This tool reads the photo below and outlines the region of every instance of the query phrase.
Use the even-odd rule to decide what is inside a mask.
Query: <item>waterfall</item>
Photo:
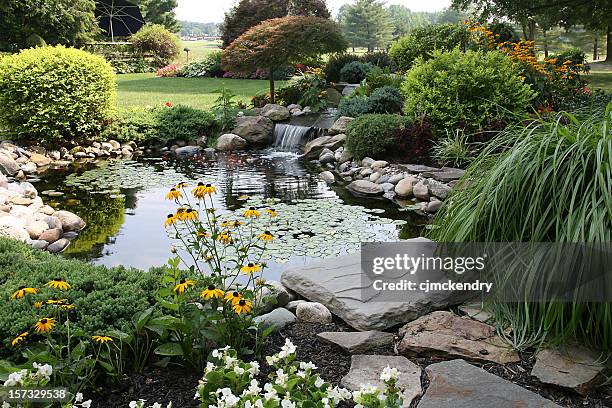
[[[280,151],[291,151],[296,152],[303,143],[305,143],[305,136],[311,131],[312,127],[291,125],[287,124],[276,124],[274,130],[274,149]]]

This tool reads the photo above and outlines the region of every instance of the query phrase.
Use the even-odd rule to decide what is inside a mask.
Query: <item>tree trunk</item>
[[[593,56],[593,61],[597,61],[598,59],[598,34],[596,33],[594,37],[594,41]]]
[[[607,42],[606,47],[606,62],[612,62],[612,25],[608,25],[607,27],[606,42]]]
[[[270,94],[271,102],[273,105],[276,101],[275,100],[275,92],[274,73],[274,67],[270,67],[269,71],[269,78]]]
[[[548,44],[547,37],[547,32],[544,28],[543,31],[544,51],[544,57],[547,58],[548,58],[549,54]]]
[[[534,41],[535,39],[536,23],[533,19],[529,19],[528,24],[528,40],[530,41]]]

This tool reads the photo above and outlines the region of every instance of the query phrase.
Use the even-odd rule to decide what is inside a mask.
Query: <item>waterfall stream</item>
[[[282,151],[297,152],[301,146],[306,142],[306,137],[313,128],[311,127],[286,124],[276,124],[274,131],[274,148],[278,151]]]

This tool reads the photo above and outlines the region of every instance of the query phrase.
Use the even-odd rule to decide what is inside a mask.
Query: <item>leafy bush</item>
[[[341,54],[335,54],[329,57],[328,61],[324,68],[325,73],[327,81],[336,83],[341,81],[341,71],[343,67],[349,63],[357,61],[362,61],[360,57],[354,54],[349,54],[343,53]]]
[[[364,89],[366,95],[371,95],[375,90],[386,86],[390,86],[399,89],[401,88],[401,85],[404,79],[403,76],[391,73],[388,68],[383,69],[378,67],[374,67],[366,76],[365,83],[365,91]]]
[[[464,25],[452,24],[434,24],[415,28],[406,36],[401,38],[391,46],[389,53],[397,65],[398,70],[406,72],[410,70],[417,59],[421,58],[426,61],[432,58],[436,50],[450,51],[458,47],[463,50],[466,48],[470,37],[470,33]]]
[[[12,133],[13,137],[30,139],[43,143],[65,142],[96,134],[113,112],[115,104],[115,76],[109,63],[101,57],[93,55],[84,51],[56,46],[58,47],[41,47],[25,50],[19,53],[0,59],[0,123]]]
[[[459,50],[448,52],[436,51],[430,61],[420,59],[408,74],[402,88],[406,96],[405,111],[411,115],[423,112],[432,122],[434,129],[456,128],[477,129],[483,128],[496,120],[513,118],[517,114],[524,114],[535,94],[519,75],[511,60],[500,52],[468,51],[464,53]]]
[[[394,133],[411,125],[411,120],[405,117],[399,115],[381,114],[367,114],[355,119],[348,124],[347,133],[346,148],[358,159],[368,156],[374,158],[382,154],[395,143]]]
[[[327,84],[322,69],[318,68],[311,68],[303,72],[301,72],[290,80],[287,85],[277,91],[276,96],[279,101],[287,105],[296,103],[304,106],[309,106],[313,112],[317,112],[328,106],[326,87],[327,89]]]
[[[52,255],[16,241],[0,237],[0,296],[3,300],[2,313],[0,313],[0,329],[3,344],[8,345],[15,335],[28,330],[35,323],[38,310],[29,301],[43,301],[51,297],[51,289],[42,289],[44,284],[55,278],[61,278],[71,284],[68,301],[76,306],[78,319],[72,329],[82,329],[89,333],[105,332],[111,329],[121,329],[130,322],[135,313],[148,307],[153,300],[153,295],[160,275],[158,270],[153,269],[148,273],[139,270],[120,267],[111,269],[101,266],[96,266],[76,260],[70,260]],[[12,293],[22,286],[40,288],[40,293],[27,299],[8,300]]]
[[[135,58],[127,59],[113,59],[109,60],[110,64],[112,65],[113,69],[116,74],[143,73],[156,72],[156,67],[151,62],[146,59],[139,57]]]
[[[610,242],[612,238],[612,196],[610,192],[611,178],[609,166],[612,142],[609,131],[612,121],[612,103],[606,110],[590,115],[583,119],[570,114],[560,114],[548,120],[536,120],[526,125],[508,129],[490,143],[469,167],[465,179],[470,181],[454,192],[452,197],[436,216],[435,227],[430,230],[429,236],[438,242]],[[610,323],[611,303],[576,303],[525,302],[493,305],[502,329],[512,324],[515,346],[531,346],[545,339],[552,342],[576,338],[605,350],[610,350],[612,334]],[[512,277],[524,281],[537,281],[537,277],[528,276]],[[504,270],[512,268],[510,264],[504,266]]]
[[[551,55],[550,58],[555,58],[563,62],[568,60],[572,62],[572,64],[576,65],[581,64],[586,64],[586,54],[580,48],[574,47],[575,48],[570,48],[558,54]]]
[[[180,51],[178,38],[162,25],[158,24],[147,24],[130,37],[134,50],[142,55],[151,55],[155,58],[158,68],[169,64],[178,56]]]
[[[175,64],[171,64],[158,69],[156,72],[156,76],[159,77],[177,77],[181,75],[181,68],[179,65]]]
[[[344,98],[340,101],[336,115],[337,117],[346,116],[356,118],[363,115],[369,113],[370,106],[368,96],[358,95],[348,98]]]
[[[520,37],[516,32],[511,24],[504,22],[495,22],[488,25],[488,29],[492,32],[497,42],[516,42],[520,41]]]
[[[253,108],[263,108],[267,104],[271,103],[272,100],[269,92],[263,92],[255,95],[251,98],[251,104]],[[286,87],[281,89],[276,93],[281,101],[286,104],[297,103],[297,99],[298,101],[300,96],[293,98],[289,95],[292,95],[287,91],[294,89],[293,87]],[[296,102],[286,102],[287,100],[292,101]]]
[[[182,75],[186,77],[213,77],[222,76],[223,72],[221,68],[221,57],[222,53],[220,51],[209,54],[205,58],[197,60],[193,60],[183,66],[181,70]]]
[[[391,57],[387,52],[380,51],[376,52],[373,52],[365,54],[360,58],[360,62],[369,63],[376,67],[382,68],[383,69],[387,69],[391,71],[395,71],[396,67],[395,63]]]
[[[393,135],[395,142],[389,146],[384,156],[401,162],[408,160],[412,163],[429,165],[433,164],[431,158],[431,153],[434,143],[434,137],[430,123],[425,117],[419,117],[409,126],[403,127],[395,130]]]
[[[404,103],[403,96],[399,89],[391,86],[385,86],[375,90],[368,99],[368,113],[401,113]]]
[[[120,110],[112,122],[104,131],[102,135],[103,139],[109,140],[113,139],[122,142],[133,141],[139,144],[145,141],[157,139],[158,134],[157,127],[157,112],[158,108],[134,107],[123,110]]]
[[[356,61],[346,64],[341,70],[341,80],[348,83],[353,84],[357,84],[364,80],[368,72],[372,70],[374,66],[369,63],[365,63]]]

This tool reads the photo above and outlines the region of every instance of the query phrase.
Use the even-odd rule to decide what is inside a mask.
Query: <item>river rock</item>
[[[243,150],[248,144],[246,140],[238,135],[229,133],[230,134],[225,134],[221,135],[218,139],[216,148],[221,151],[228,151]]]
[[[429,356],[462,358],[473,361],[482,362],[493,362],[499,364],[521,361],[518,355],[502,338],[497,335],[494,327],[484,323],[473,320],[467,317],[461,317],[447,311],[437,311],[421,317],[407,324],[400,329],[399,333],[402,338],[399,348],[401,354],[411,356]]]
[[[70,241],[68,239],[62,238],[50,244],[46,248],[48,252],[53,253],[58,253],[62,252],[70,245]]]
[[[361,169],[359,173],[362,177],[369,177],[372,173],[373,175],[373,170],[369,167],[365,167]]]
[[[268,281],[267,286],[262,289],[260,297],[259,306],[261,313],[266,313],[276,308],[283,307],[289,302],[290,296],[287,290],[283,287],[281,283],[276,281]]]
[[[287,108],[289,111],[296,110],[302,110],[302,106],[298,104],[289,104],[287,107]]]
[[[295,314],[297,309],[297,306],[302,303],[306,303],[308,301],[303,300],[299,299],[301,300],[295,300],[291,301],[284,307],[292,313]]]
[[[61,155],[59,151],[57,150],[53,150],[49,152],[48,151],[48,156],[54,161],[56,161],[61,159]]]
[[[25,197],[33,199],[37,197],[38,193],[36,189],[31,183],[27,182],[23,182],[22,181],[21,186],[23,189],[23,193]]]
[[[350,191],[359,194],[374,196],[383,194],[384,192],[383,188],[379,185],[371,182],[367,180],[355,180],[345,187]]]
[[[43,233],[49,229],[49,226],[43,221],[36,221],[27,225],[26,230],[29,234],[30,238],[35,240],[39,238]]]
[[[283,106],[275,104],[266,104],[262,110],[261,115],[273,121],[282,121],[290,118],[291,114],[289,109]]]
[[[0,189],[6,189],[8,186],[8,179],[4,174],[0,173]]]
[[[49,244],[49,242],[42,240],[32,240],[30,244],[33,248],[41,250],[43,250],[47,248]]]
[[[557,349],[545,349],[539,352],[536,356],[536,362],[532,370],[531,375],[544,383],[571,389],[584,396],[588,395],[594,388],[605,382],[604,372],[606,368],[602,363],[599,355],[583,347],[571,346]]]
[[[375,161],[375,160],[369,157],[366,157],[361,160],[361,166],[366,167],[370,167]]]
[[[80,217],[73,213],[69,211],[57,211],[52,215],[58,218],[62,224],[62,228],[65,232],[72,231],[78,232],[85,228],[86,224]]]
[[[439,210],[443,203],[442,201],[438,200],[431,200],[428,204],[427,202],[427,206],[425,209],[426,212],[431,213],[435,213]]]
[[[317,302],[305,302],[297,305],[296,312],[297,319],[302,322],[313,323],[327,324],[332,322],[332,315],[328,308],[322,304]]]
[[[54,216],[46,216],[41,218],[42,220],[46,222],[50,229],[54,229],[56,228],[61,230],[62,228],[62,223],[60,219]],[[56,213],[54,209],[52,213]]]
[[[34,163],[39,167],[41,167],[48,166],[53,161],[50,158],[38,153],[32,153],[30,156],[30,161]]]
[[[236,125],[231,133],[240,136],[248,142],[254,145],[265,145],[269,144],[272,138],[274,123],[268,118],[261,116],[245,116],[236,118]]]
[[[111,146],[113,151],[114,150],[119,150],[121,149],[121,145],[118,141],[114,140],[109,140],[108,142]]]
[[[341,386],[353,391],[359,390],[362,385],[369,384],[376,386],[380,389],[384,388],[384,384],[380,378],[382,371],[387,367],[396,368],[400,373],[398,381],[399,388],[404,390],[403,395],[403,407],[408,407],[412,405],[413,400],[422,394],[421,379],[421,371],[420,367],[404,357],[400,356],[372,355],[353,355],[351,358],[351,367],[349,372],[341,381]]]
[[[338,160],[338,163],[341,164],[347,163],[353,159],[353,154],[346,149],[344,149]]]
[[[458,168],[442,167],[442,169],[437,169],[433,171],[424,171],[422,174],[423,177],[428,178],[432,178],[439,181],[443,182],[447,182],[460,179],[465,173],[465,170],[459,169]]]
[[[183,146],[185,147],[180,147],[175,150],[174,152],[177,158],[186,158],[195,156],[201,152],[202,148],[199,146]]]
[[[13,176],[17,174],[20,170],[20,166],[10,155],[0,152],[0,173],[9,176]]]
[[[370,166],[374,169],[383,168],[387,167],[389,163],[387,161],[381,160],[376,160],[372,162]]]
[[[395,185],[405,178],[405,175],[401,173],[399,174],[397,174],[390,176],[388,182]]]
[[[275,331],[277,331],[292,323],[296,322],[296,316],[285,308],[278,308],[273,310],[269,313],[258,316],[254,318],[254,323],[258,325],[261,330],[265,330],[270,328]]]
[[[429,194],[438,198],[442,200],[446,199],[452,190],[452,188],[446,184],[437,181],[432,179],[427,179],[427,186]]]
[[[424,201],[429,201],[429,191],[427,185],[424,184],[423,181],[419,181],[413,186],[412,190],[412,194],[417,198]]]
[[[335,178],[334,174],[330,171],[325,171],[321,173],[320,172],[319,176],[326,184],[330,185],[334,183],[335,182]]]
[[[23,227],[15,226],[8,226],[0,224],[0,236],[2,236],[18,240],[24,242],[30,242],[30,237],[27,231]]]
[[[386,182],[388,183],[383,183],[379,185],[383,188],[383,189],[385,192],[389,192],[394,190],[395,186],[393,184]]]
[[[328,134],[331,135],[343,134],[346,133],[347,127],[349,123],[353,120],[353,118],[344,116],[343,116],[339,118],[338,118],[331,127],[328,131]]]
[[[32,204],[32,200],[33,199],[20,196],[15,196],[11,198],[10,197],[9,202],[16,205],[27,206],[31,204]]]
[[[351,354],[361,354],[380,347],[388,347],[393,346],[394,334],[380,331],[365,331],[363,332],[324,332],[317,334],[318,338],[326,342],[334,344]]]
[[[35,163],[31,162],[28,162],[21,165],[21,169],[24,173],[29,174],[33,174],[37,172],[37,166]]]
[[[409,176],[402,179],[395,185],[394,190],[397,195],[401,197],[411,197],[413,194],[413,187],[418,181],[415,177]],[[392,177],[388,182],[391,182]]]
[[[425,371],[430,382],[425,394],[419,403],[418,408],[478,408],[482,407],[509,408],[561,408],[560,406],[546,399],[535,393],[521,387],[462,360],[453,360],[432,364],[426,367]]]
[[[43,240],[49,243],[53,243],[60,239],[62,235],[62,230],[58,228],[52,228],[45,231],[41,234],[40,234],[38,238],[39,240]]]
[[[369,181],[376,183],[381,176],[381,173],[377,172],[373,172],[369,177]]]

